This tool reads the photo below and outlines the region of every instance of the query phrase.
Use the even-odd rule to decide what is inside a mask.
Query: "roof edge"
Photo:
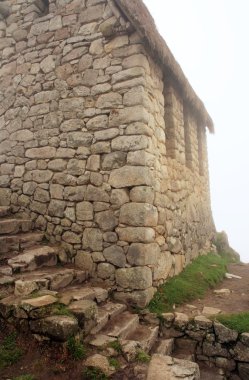
[[[114,0],[117,5],[137,30],[148,46],[154,57],[157,56],[162,66],[167,67],[167,68],[172,76],[180,86],[184,99],[198,114],[202,121],[208,128],[211,133],[214,133],[214,126],[213,121],[206,109],[204,104],[198,96],[190,84],[178,62],[176,60],[163,38],[158,31],[154,20],[148,9],[142,0]]]

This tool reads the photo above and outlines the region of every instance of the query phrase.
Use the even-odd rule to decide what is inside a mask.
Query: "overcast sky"
[[[144,0],[155,20],[158,28],[197,94],[204,102],[207,109],[214,121],[216,133],[209,136],[209,162],[213,213],[217,230],[224,230],[228,233],[230,244],[240,253],[242,261],[249,262],[249,231],[248,227],[249,207],[249,100],[248,94],[249,90],[249,0]]]

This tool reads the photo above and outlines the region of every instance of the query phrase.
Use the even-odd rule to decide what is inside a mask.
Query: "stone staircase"
[[[172,356],[174,345],[174,339],[163,339],[159,330],[160,322],[157,316],[148,312],[136,314],[125,305],[111,301],[110,289],[105,289],[91,283],[86,272],[76,268],[73,263],[67,262],[65,253],[60,246],[51,246],[46,241],[42,232],[32,231],[32,221],[19,215],[11,215],[10,207],[0,207],[0,326],[11,325],[21,332],[30,333],[39,341],[54,341],[63,343],[73,336],[89,345],[91,353],[97,352],[86,359],[85,365],[98,365],[103,361],[108,367],[108,376],[116,371],[108,363],[107,357],[118,354],[125,361],[124,368],[130,363],[134,363],[139,352],[153,354],[150,366],[146,365],[144,375],[140,374],[140,378],[152,380],[159,362],[161,366],[169,366],[169,372],[175,368],[188,366],[187,371],[194,374],[185,379],[199,379],[198,367],[190,361],[175,359],[171,362],[168,355]]]
[[[149,352],[157,340],[159,327],[140,322],[138,314],[134,314],[128,310],[126,305],[112,302],[109,296],[109,290],[94,286],[89,282],[87,273],[74,267],[73,263],[67,263],[61,247],[48,245],[45,240],[42,232],[32,231],[32,223],[30,219],[13,216],[9,207],[0,207],[0,318],[6,322],[15,325],[18,329],[31,332],[38,340],[49,339],[63,342],[73,335],[83,337],[94,348],[98,349],[104,346],[109,342],[117,340],[121,343],[128,360],[134,358],[138,349]],[[63,261],[59,258],[63,257]]]

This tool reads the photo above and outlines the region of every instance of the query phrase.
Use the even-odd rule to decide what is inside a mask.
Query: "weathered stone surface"
[[[166,280],[169,275],[172,268],[173,262],[173,258],[170,252],[160,252],[160,254],[158,256],[158,260],[154,268],[153,273],[153,280],[159,280],[161,279]]]
[[[100,263],[97,269],[98,277],[102,279],[107,279],[111,277],[114,277],[115,272],[115,268],[112,264],[106,263]]]
[[[132,265],[144,266],[145,265],[156,265],[158,261],[160,253],[160,247],[155,243],[146,244],[138,243],[134,243],[129,246],[127,257],[127,261]]]
[[[110,376],[115,370],[114,368],[110,366],[108,359],[104,356],[99,354],[95,354],[89,357],[88,357],[84,364],[85,366],[86,367],[97,368],[103,372],[106,376]]]
[[[56,340],[62,341],[66,341],[70,337],[77,333],[78,329],[78,324],[76,319],[72,317],[64,316],[52,316],[43,319],[31,321],[30,326],[32,332],[48,336]]]
[[[234,348],[235,355],[235,359],[244,362],[249,362],[249,350],[247,346],[240,342],[238,342]],[[219,355],[222,356],[224,355]]]
[[[126,257],[122,248],[116,245],[114,245],[104,249],[103,254],[107,262],[108,262],[118,267],[125,267],[126,263]]]
[[[133,202],[131,203],[127,203],[121,206],[120,213],[120,223],[128,225],[137,226],[145,226],[152,227],[157,225],[158,219],[158,215],[157,208],[147,203],[137,203]]]
[[[146,185],[150,186],[153,182],[153,177],[151,172],[148,168],[144,167],[130,166],[123,166],[122,168],[113,170],[111,173],[109,181],[110,185],[115,188],[129,187],[132,186]]]
[[[210,307],[205,306],[202,311],[202,313],[203,315],[208,317],[219,314],[220,312],[221,314],[221,310],[216,308]]]
[[[92,258],[90,254],[86,252],[82,251],[79,251],[75,257],[75,265],[76,267],[86,271],[86,272],[91,273],[92,273],[94,267]]]
[[[196,380],[200,380],[200,373],[199,368],[197,364],[190,361],[173,358],[169,356],[166,356],[158,354],[154,354],[150,362],[147,376],[147,380],[166,380],[164,379],[176,380],[180,378],[191,379]]]
[[[113,212],[114,211],[108,210],[106,211],[100,212],[96,214],[96,221],[101,230],[106,231],[111,231],[118,225],[118,221]]]
[[[119,286],[126,289],[141,289],[141,290],[149,288],[152,286],[152,275],[151,270],[147,267],[131,267],[133,268],[118,269],[116,272],[116,281]]]
[[[76,216],[78,220],[93,220],[93,207],[92,203],[88,202],[81,202],[77,204],[76,209]]]
[[[143,290],[134,291],[130,292],[114,292],[114,299],[117,301],[127,303],[128,305],[132,305],[137,306],[142,308],[146,307],[153,297],[154,294],[156,290],[155,288],[150,287],[150,288]]]
[[[83,242],[83,249],[87,249],[89,248],[93,250],[94,251],[102,251],[103,243],[103,238],[102,234],[100,230],[96,228],[87,228],[84,230],[82,244]]]
[[[119,152],[114,152],[107,154],[103,156],[102,167],[103,170],[109,170],[116,169],[125,165],[126,161],[126,154],[125,152],[117,151]]]
[[[136,242],[149,243],[154,241],[155,236],[155,232],[152,228],[146,227],[131,227],[121,228],[117,227],[116,232],[118,233],[120,241],[132,242],[130,243]]]
[[[214,321],[214,326],[215,334],[217,335],[218,339],[219,342],[224,343],[230,342],[232,341],[236,341],[238,336],[238,332],[234,330],[232,330],[219,323],[215,322]]]

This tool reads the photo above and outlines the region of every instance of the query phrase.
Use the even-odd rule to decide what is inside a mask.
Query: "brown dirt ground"
[[[220,309],[224,313],[235,313],[249,311],[249,264],[230,264],[228,267],[228,272],[239,276],[243,278],[239,279],[224,279],[215,289],[215,290],[222,289],[228,289],[232,292],[228,295],[216,295],[214,292],[214,289],[209,290],[206,294],[204,298],[189,302],[189,303],[198,309],[193,310],[189,309],[186,305],[180,306],[176,308],[176,311],[185,313],[190,316],[194,316],[201,313],[204,306],[213,307]]]

